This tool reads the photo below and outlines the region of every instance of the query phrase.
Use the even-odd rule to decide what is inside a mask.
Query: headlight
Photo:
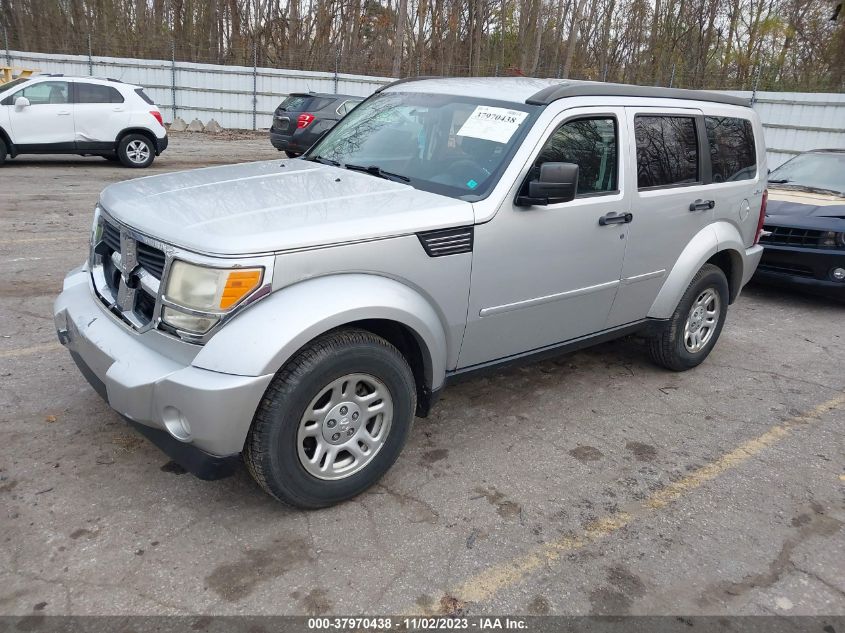
[[[831,231],[827,231],[822,234],[820,246],[828,248],[840,248],[845,247],[845,233]]]
[[[263,268],[231,269],[202,267],[177,260],[172,264],[164,297],[169,306],[164,309],[162,316],[163,321],[178,329],[198,333],[205,333],[218,321],[221,315],[232,309],[260,287],[263,275]],[[178,308],[185,308],[184,312]]]

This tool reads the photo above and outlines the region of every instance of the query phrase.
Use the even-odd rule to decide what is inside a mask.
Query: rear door
[[[108,149],[116,140],[117,136],[128,124],[130,116],[123,95],[115,88],[111,86],[80,81],[74,83],[74,120],[76,141],[79,149]]]
[[[23,88],[4,100],[4,107],[8,108],[10,126],[14,143],[19,146],[19,151],[41,151],[73,149],[74,129],[69,82],[62,80],[52,80],[35,83]],[[20,109],[13,104],[20,96],[29,99],[30,105]]]
[[[633,194],[632,211],[636,220],[631,223],[619,290],[607,325],[611,327],[645,318],[666,278],[686,246],[697,233],[712,223],[717,202],[714,196],[716,188],[705,185],[705,174],[710,175],[709,156],[701,109],[688,108],[626,107],[626,120],[635,140],[629,146],[629,161],[636,169],[629,172]]]

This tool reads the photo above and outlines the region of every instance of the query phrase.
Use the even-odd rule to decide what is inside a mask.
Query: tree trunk
[[[396,27],[392,73],[393,77],[397,78],[401,76],[401,69],[403,54],[405,27],[407,12],[407,4],[408,0],[399,0],[399,6]]]

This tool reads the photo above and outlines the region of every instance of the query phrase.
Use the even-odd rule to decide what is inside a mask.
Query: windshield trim
[[[546,106],[526,104],[505,100],[469,97],[444,93],[431,93],[447,97],[454,97],[456,101],[464,101],[484,105],[524,111],[528,115],[515,134],[500,163],[486,181],[484,190],[479,193],[470,193],[460,188],[416,178],[413,173],[402,173],[403,177],[408,178],[408,185],[418,190],[436,194],[467,202],[478,202],[486,199],[493,193],[499,184],[503,175],[531,129]],[[355,109],[360,109],[371,100],[390,97],[398,94],[407,95],[419,95],[420,93],[413,91],[392,90],[388,92],[376,92],[359,103]],[[321,155],[319,149],[337,127],[337,124],[304,153],[302,159],[310,160]]]

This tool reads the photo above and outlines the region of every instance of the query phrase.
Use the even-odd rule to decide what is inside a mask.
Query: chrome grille
[[[91,273],[97,295],[110,310],[135,329],[146,330],[156,324],[159,311],[159,287],[165,271],[167,259],[164,245],[122,226],[101,212],[95,230],[95,242],[92,246],[91,261]]]
[[[160,281],[162,277],[165,265],[166,259],[164,252],[145,243],[137,243],[137,257],[139,265]]]

